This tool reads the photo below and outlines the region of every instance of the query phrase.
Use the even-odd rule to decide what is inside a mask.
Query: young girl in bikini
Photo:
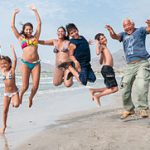
[[[10,102],[12,102],[12,106],[17,108],[18,107],[19,107],[20,102],[19,98],[19,94],[18,89],[15,82],[15,72],[17,61],[16,55],[14,49],[15,48],[11,45],[12,52],[13,56],[13,63],[11,60],[8,56],[1,56],[0,59],[0,69],[2,73],[3,77],[4,85],[5,85],[4,87],[4,91],[3,108],[3,125],[1,129],[0,127],[0,133],[4,133],[7,126],[7,118]]]

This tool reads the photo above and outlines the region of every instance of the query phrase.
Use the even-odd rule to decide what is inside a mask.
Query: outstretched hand
[[[32,11],[36,11],[37,10],[34,4],[32,4],[28,6]]]
[[[108,31],[112,31],[113,30],[111,26],[110,25],[106,25],[105,27]]]
[[[17,7],[14,11],[14,14],[18,14],[20,11]]]
[[[150,25],[150,19],[147,19],[146,22],[149,27]]]

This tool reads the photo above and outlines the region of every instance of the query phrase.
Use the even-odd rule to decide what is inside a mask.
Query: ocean
[[[66,88],[62,82],[62,85],[58,86],[54,86],[53,83],[53,79],[52,75],[54,74],[50,73],[42,72],[44,73],[41,73],[39,88],[37,92],[38,94],[43,95],[47,93],[55,93],[53,92],[57,93],[65,91],[68,91],[77,90],[81,88],[87,88],[93,86],[99,88],[97,87],[101,87],[104,86],[103,81],[104,80],[100,77],[97,77],[97,81],[94,83],[88,83],[87,86],[83,86],[74,79],[74,83],[72,87]],[[4,105],[3,104],[4,85],[2,78],[2,76],[0,73],[0,106]],[[20,89],[22,84],[21,75],[20,73],[16,73],[16,84],[19,89]],[[29,88],[24,95],[26,97],[28,97],[30,93],[30,90],[32,86],[32,80],[30,77]],[[27,98],[26,100],[28,100]]]
[[[97,111],[104,109],[112,108],[119,105],[119,101],[120,97],[115,95],[115,94],[102,98],[101,108],[97,108],[96,104],[91,98],[88,88],[90,87],[99,88],[104,87],[104,82],[103,78],[101,78],[100,74],[97,75],[97,79],[95,83],[88,83],[86,87],[80,84],[74,79],[74,83],[72,87],[67,88],[63,84],[57,87],[53,85],[53,79],[52,74],[43,72],[45,73],[41,73],[41,77],[40,81],[39,88],[33,102],[33,105],[29,110],[28,105],[28,97],[30,93],[30,90],[32,86],[32,80],[30,80],[30,84],[29,88],[25,94],[23,98],[23,102],[18,109],[14,108],[10,105],[9,113],[7,123],[8,124],[5,137],[0,137],[0,149],[4,148],[5,149],[9,149],[9,148],[13,149],[25,141],[51,125],[56,125],[61,117],[62,116],[72,113],[89,110],[93,109],[97,109]],[[0,111],[1,117],[3,110],[3,92],[4,86],[2,76],[0,76]],[[16,82],[19,89],[22,84],[21,79],[21,75],[17,73],[16,76]],[[1,119],[0,124],[2,126],[2,121]]]

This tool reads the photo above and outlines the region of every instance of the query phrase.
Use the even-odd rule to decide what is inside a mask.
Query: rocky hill
[[[114,66],[115,72],[119,72],[118,73],[122,72],[125,66],[126,66],[125,57],[124,59],[124,54],[123,50],[119,50],[111,55],[113,55],[114,62]],[[91,62],[93,70],[97,72],[100,72],[101,68],[100,64],[99,63],[99,56],[97,57],[92,58]]]

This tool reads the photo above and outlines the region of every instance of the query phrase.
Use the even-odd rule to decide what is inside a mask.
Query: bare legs
[[[55,68],[53,78],[53,84],[56,86],[58,86],[62,84],[64,75],[64,71],[63,70],[56,67]]]
[[[67,88],[68,87],[72,86],[73,82],[72,77],[71,78],[67,80],[68,73],[70,72],[67,68],[66,70],[56,67],[54,71],[53,79],[53,83],[56,87],[57,86],[61,85],[64,80],[64,84]]]
[[[18,108],[20,104],[19,93],[17,92],[14,96],[13,95],[11,99],[12,103],[12,106],[17,108],[17,106]]]
[[[81,83],[80,79],[79,78],[79,74],[76,69],[72,66],[70,60],[69,62],[65,62],[61,64],[57,67],[56,67],[55,71],[57,71],[60,75],[61,73],[59,72],[63,71],[64,73],[64,82],[67,82],[67,84],[64,85],[67,87],[71,87],[66,85],[68,85],[68,80],[69,81],[73,82],[72,81],[72,77],[74,76],[75,77],[77,81]],[[57,81],[59,77],[58,77],[58,73],[57,75],[55,74],[54,74],[56,79],[57,76],[58,78],[57,79]],[[57,70],[59,70],[57,69],[62,70],[58,72]],[[70,84],[72,85],[71,82]],[[70,79],[71,77],[71,80]]]
[[[81,83],[80,79],[79,78],[79,74],[70,64],[68,68],[68,69],[73,75],[76,79],[77,81]]]
[[[31,73],[32,75],[32,83],[33,81],[32,86],[31,93],[29,97],[29,107],[33,106],[32,105],[33,98],[35,95],[37,91],[39,86],[40,76],[41,67],[39,63],[38,65],[37,65],[33,68]]]
[[[99,107],[100,105],[100,99],[101,97],[109,94],[114,93],[118,91],[118,87],[113,87],[109,88],[105,88],[93,89],[92,88],[88,90],[90,90],[90,93],[93,101],[94,100],[97,104]]]
[[[64,85],[67,87],[71,87],[73,83],[73,77],[70,77],[68,80],[67,77],[70,72],[67,68],[64,72]]]
[[[31,70],[24,64],[21,65],[22,79],[22,85],[19,96],[20,102],[21,105],[22,103],[22,99],[24,94],[27,90],[29,86],[29,81]]]
[[[29,97],[29,107],[31,107],[32,106],[33,98],[35,95],[37,91],[39,84],[40,76],[40,72],[41,68],[40,64],[38,64],[31,70],[24,64],[22,64],[22,87],[20,91],[20,98],[19,96],[20,100],[20,103],[22,103],[22,99],[24,94],[27,90],[29,86],[29,82],[30,74],[32,75],[32,83],[33,81],[32,86],[31,93]]]
[[[5,96],[4,95],[3,106],[3,124],[1,129],[0,127],[0,133],[3,134],[5,133],[5,130],[7,126],[7,117],[10,103],[10,98]]]
[[[81,82],[79,78],[79,74],[70,64],[68,67],[64,72],[64,84],[67,88],[68,87],[72,86],[73,82],[73,75],[80,84]]]
[[[3,118],[2,116],[3,120],[3,124],[1,129],[0,127],[0,134],[4,134],[7,126],[7,119],[9,108],[10,103],[11,99],[11,98],[10,98],[6,96],[4,96],[3,103]],[[15,106],[16,108],[19,107],[20,102],[19,99],[19,94],[18,93],[12,97],[12,104],[14,108]]]

